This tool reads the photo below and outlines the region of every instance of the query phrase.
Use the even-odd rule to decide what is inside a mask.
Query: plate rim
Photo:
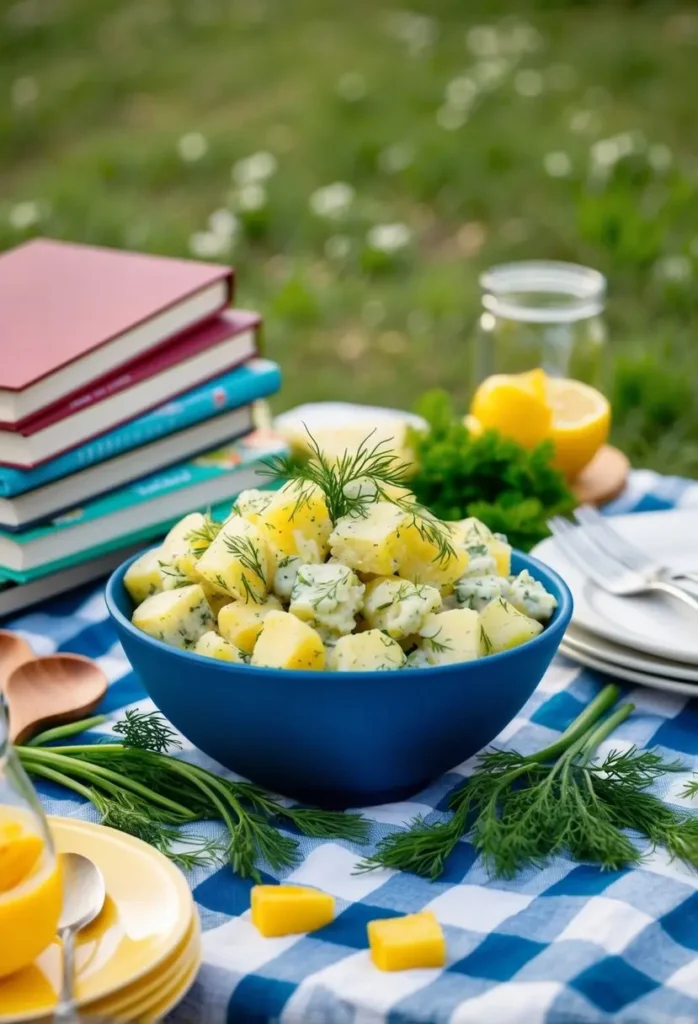
[[[585,668],[611,676],[632,684],[645,686],[654,689],[690,698],[698,698],[698,685],[673,680],[647,673],[641,673],[626,669],[587,655],[580,655],[571,650],[567,649],[563,639],[560,649],[560,654]]]
[[[698,666],[692,667],[683,662],[672,662],[667,659],[656,659],[666,671],[660,670],[660,666],[643,661],[643,654],[650,656],[648,652],[634,651],[604,637],[598,636],[580,625],[571,624],[565,634],[563,642],[569,647],[576,647],[580,652],[604,661],[641,672],[652,670],[649,674],[654,674],[677,681],[692,683],[698,685]],[[617,649],[617,658],[609,656],[602,652],[595,650],[592,639],[602,639]],[[576,629],[589,634],[590,640],[582,639],[576,636]]]

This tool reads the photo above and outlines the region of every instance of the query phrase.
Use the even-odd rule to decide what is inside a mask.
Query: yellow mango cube
[[[275,937],[312,932],[332,922],[335,914],[335,898],[329,894],[308,887],[293,885],[254,885],[251,891],[251,917],[253,923],[263,937]]]
[[[131,564],[124,577],[124,585],[135,604],[140,604],[148,597],[164,589],[163,578],[160,567],[160,561],[162,557],[161,549],[157,548],[146,553]]]
[[[396,971],[419,968],[434,968],[446,966],[446,946],[445,937],[441,926],[433,913],[428,910],[401,917],[375,920],[368,923],[367,929],[372,962],[382,971]]]
[[[332,554],[336,560],[358,572],[386,576],[392,575],[397,569],[401,534],[410,524],[410,517],[398,507],[388,502],[379,502],[369,507],[365,516],[346,516],[338,519],[329,541]]]
[[[277,562],[289,556],[300,556],[305,563],[322,563],[328,554],[328,539],[332,530],[332,524],[323,493],[317,486],[291,480],[273,495],[272,499],[258,517],[257,523],[263,536],[275,555]]]
[[[268,667],[302,670],[322,670],[325,666],[325,649],[319,634],[311,627],[289,613],[281,611],[272,611],[265,618],[262,630],[257,640],[251,660],[252,665]]]
[[[232,516],[224,525],[214,540],[198,561],[196,567],[198,575],[213,589],[245,603],[262,604],[266,598],[273,575],[273,559],[259,527],[238,516]]]
[[[218,660],[237,663],[245,663],[240,650],[213,630],[210,630],[202,635],[197,642],[194,648],[195,653]]]
[[[450,544],[452,551],[443,553],[437,537],[426,531],[429,521],[418,520],[410,522],[401,532],[396,574],[417,584],[428,584],[439,589],[442,593],[447,592],[466,571],[469,559],[467,552],[459,545],[456,533],[446,524],[434,520],[433,530],[440,531],[444,542]]]
[[[280,602],[274,595],[270,595],[262,604],[256,604],[237,602],[227,603],[218,613],[218,626],[220,634],[229,642],[246,653],[251,654],[264,623],[265,619],[270,612],[283,610]]]

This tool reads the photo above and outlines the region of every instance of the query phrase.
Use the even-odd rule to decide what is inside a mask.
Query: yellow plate
[[[193,923],[184,943],[172,957],[141,981],[105,999],[88,1004],[84,1008],[85,1014],[104,1017],[116,1020],[132,1020],[143,1006],[147,1006],[155,999],[159,999],[173,984],[182,979],[193,966],[199,966],[201,959],[201,937],[198,918]]]
[[[164,1018],[183,1000],[196,980],[200,966],[200,962],[190,968],[182,979],[168,991],[161,994],[158,1000],[140,1013],[135,1019],[141,1024],[156,1024]]]
[[[165,857],[140,840],[106,827],[67,818],[50,818],[49,822],[58,852],[77,852],[89,857],[101,868],[106,881],[107,899],[101,916],[79,935],[76,951],[77,981],[77,1001],[79,1005],[103,999],[151,974],[180,947],[191,925],[194,903],[185,878]],[[18,1024],[50,1013],[56,1005],[60,986],[61,954],[57,939],[30,967],[0,982],[0,1024]]]

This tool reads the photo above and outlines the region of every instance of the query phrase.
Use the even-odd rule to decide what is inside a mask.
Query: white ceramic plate
[[[621,666],[581,653],[567,645],[564,640],[559,649],[559,653],[582,666],[592,669],[610,677],[639,684],[664,691],[679,694],[693,698],[698,697],[698,685],[676,680],[646,672],[641,672]]]
[[[698,666],[698,613],[668,596],[656,594],[630,598],[618,598],[594,586],[565,558],[553,538],[548,538],[535,547],[532,554],[559,572],[570,586],[575,604],[573,623],[601,637],[634,650],[648,653],[661,658]],[[698,572],[698,509],[644,513],[613,517],[612,524],[629,542],[644,549],[666,567]]]
[[[659,658],[640,652],[635,652],[582,629],[578,626],[570,625],[564,637],[565,646],[579,653],[636,671],[653,674],[669,678],[698,684],[698,668],[678,662]]]

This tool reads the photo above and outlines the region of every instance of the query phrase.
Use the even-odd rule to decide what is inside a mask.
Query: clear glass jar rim
[[[480,277],[484,308],[496,315],[513,319],[544,322],[569,321],[590,317],[601,312],[604,308],[606,291],[606,279],[599,271],[577,264],[558,261],[543,261],[531,260],[498,265],[487,269]],[[543,303],[534,299],[543,295],[553,299],[559,296],[559,302],[552,301]],[[531,296],[532,301],[527,301],[527,295]]]

